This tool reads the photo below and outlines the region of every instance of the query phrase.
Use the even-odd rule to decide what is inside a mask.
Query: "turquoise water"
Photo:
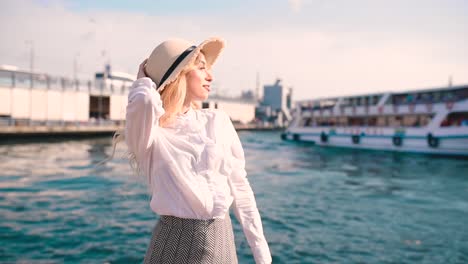
[[[329,149],[280,141],[278,132],[240,132],[247,159],[247,169],[263,219],[265,234],[270,245],[274,263],[468,263],[468,160],[382,152]],[[122,156],[125,148],[119,147],[114,160],[99,167],[95,164],[111,154],[110,138],[55,142],[9,144],[0,144],[0,263],[138,263],[142,261],[156,218],[149,208],[149,198],[141,179],[134,177],[128,164]],[[238,223],[233,220],[239,263],[253,263],[251,253]]]

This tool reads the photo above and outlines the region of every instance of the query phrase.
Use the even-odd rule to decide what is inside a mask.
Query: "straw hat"
[[[154,81],[157,87],[157,91],[160,92],[169,84],[175,80],[185,66],[193,62],[201,51],[205,56],[208,67],[211,67],[224,47],[225,41],[220,38],[213,37],[203,41],[200,45],[196,46],[186,40],[180,39],[171,39],[163,42],[154,49],[149,57],[145,67],[146,74]]]

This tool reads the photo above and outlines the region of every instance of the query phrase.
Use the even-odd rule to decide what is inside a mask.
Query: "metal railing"
[[[90,80],[82,80],[63,77],[57,77],[46,74],[38,73],[33,73],[21,71],[16,71],[0,69],[0,87],[11,88],[27,88],[36,89],[59,90],[68,90],[93,92],[108,92],[116,94],[118,93],[122,94],[126,93],[132,84],[132,80],[127,82],[122,81],[122,85],[118,86],[111,83],[106,83],[106,77],[102,83],[94,82]]]

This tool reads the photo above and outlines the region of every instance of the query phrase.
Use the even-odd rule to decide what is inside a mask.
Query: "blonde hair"
[[[187,73],[196,68],[201,59],[199,54],[195,59],[185,67],[182,70],[174,81],[168,84],[160,94],[165,113],[159,120],[159,125],[162,127],[167,127],[174,121],[178,114],[182,114],[183,107],[186,99],[187,89],[186,77]],[[115,151],[117,144],[125,140],[125,129],[122,129],[115,132],[112,139],[113,151],[109,158],[99,163],[100,164],[110,160],[114,157]],[[127,159],[129,160],[132,170],[137,176],[141,176],[141,170],[135,157],[134,153],[127,152]],[[191,102],[191,107],[195,109],[200,109],[201,107],[199,103],[195,102]],[[150,180],[148,176],[148,183]]]
[[[175,81],[167,85],[161,93],[161,99],[164,107],[165,113],[160,119],[159,123],[161,127],[165,127],[171,124],[175,119],[177,115],[182,113],[183,107],[186,99],[187,91],[186,74],[194,68],[192,64],[183,69]],[[191,107],[195,109],[199,109],[201,107],[195,102],[191,102]]]

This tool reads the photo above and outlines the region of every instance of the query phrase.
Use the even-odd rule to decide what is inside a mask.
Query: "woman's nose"
[[[210,70],[207,70],[206,73],[205,81],[206,79],[206,81],[210,81],[210,83],[213,79],[213,76]]]

